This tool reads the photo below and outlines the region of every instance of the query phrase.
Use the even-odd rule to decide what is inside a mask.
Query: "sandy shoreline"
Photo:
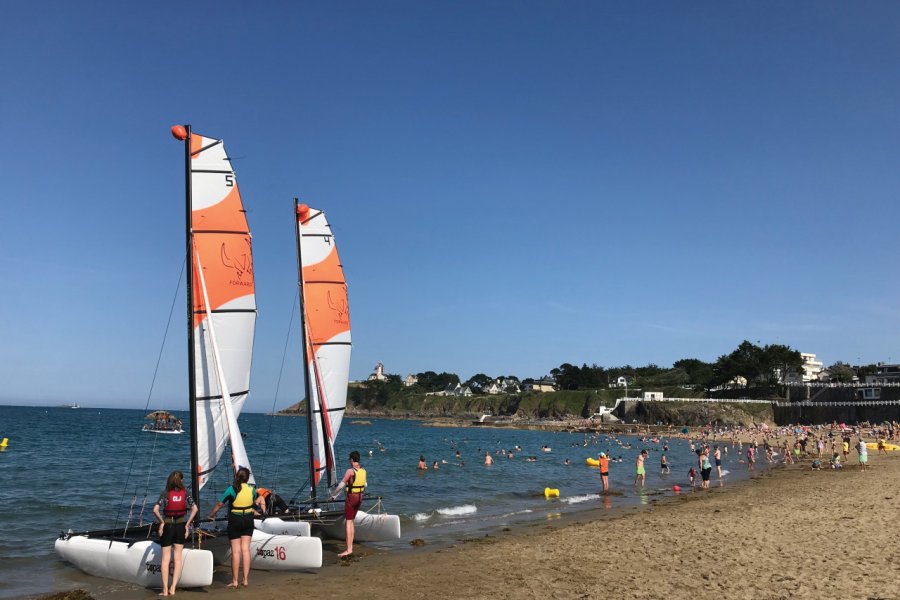
[[[346,597],[350,594],[371,599],[420,598],[697,598],[900,598],[900,558],[896,554],[895,521],[900,479],[900,456],[871,454],[869,472],[857,472],[854,459],[842,472],[809,470],[809,463],[770,470],[741,484],[683,495],[650,507],[626,509],[606,519],[602,509],[581,513],[562,526],[543,522],[444,549],[427,548],[401,554],[361,552],[358,559],[342,567],[329,552],[321,572],[261,576],[246,590],[233,591],[223,588],[228,575],[219,570],[214,586],[204,592],[181,591],[185,598],[251,597],[285,599],[299,595],[315,597]]]

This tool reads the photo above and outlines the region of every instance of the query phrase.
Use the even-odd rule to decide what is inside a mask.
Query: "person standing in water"
[[[721,452],[718,445],[714,445],[714,459],[718,478],[720,479],[722,478],[721,457]]]
[[[346,487],[345,500],[345,529],[347,545],[345,551],[337,555],[345,558],[353,553],[353,542],[355,531],[354,520],[361,505],[363,494],[367,485],[367,476],[366,471],[360,464],[360,455],[356,450],[349,454],[350,467],[346,472],[331,497],[333,501],[342,488]]]
[[[484,465],[489,466],[493,464],[493,459],[489,452],[486,451],[484,457]]]
[[[420,454],[420,456],[417,468],[419,470],[426,470],[428,469],[426,461],[424,456]]]
[[[227,586],[233,588],[239,587],[239,574],[243,572],[243,587],[249,586],[250,556],[250,543],[254,529],[254,516],[257,512],[253,505],[260,505],[260,510],[264,511],[264,499],[257,495],[257,491],[254,485],[249,484],[250,471],[245,467],[238,467],[232,485],[227,488],[209,515],[209,519],[213,519],[218,511],[228,502],[229,506],[227,532],[231,547],[232,582]]]
[[[661,474],[669,474],[670,470],[667,460],[666,454],[664,453],[660,457]]]
[[[161,551],[162,596],[175,595],[178,581],[181,576],[183,566],[182,557],[183,546],[189,533],[189,525],[198,512],[198,508],[190,494],[183,485],[183,472],[175,470],[168,476],[165,489],[154,506],[153,512],[160,522],[159,529]],[[170,559],[174,561],[174,569],[171,586],[168,581],[169,577]]]
[[[646,473],[644,463],[645,459],[649,452],[645,449],[641,451],[636,460],[636,469],[635,484],[643,487],[645,482],[645,477]]]
[[[604,493],[608,492],[609,488],[608,478],[609,464],[609,460],[605,453],[601,452],[599,456],[599,466],[602,485],[603,491]]]

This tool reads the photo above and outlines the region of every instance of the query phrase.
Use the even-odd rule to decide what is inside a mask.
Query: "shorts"
[[[600,475],[602,477],[608,477],[608,471],[606,472],[601,472]]]
[[[185,535],[186,523],[182,521],[174,523],[165,522],[159,544],[162,547],[168,547],[174,544],[180,545],[184,545],[186,540]]]
[[[859,461],[862,465],[863,464],[867,463],[868,459],[867,454],[863,454],[859,456]]]
[[[254,529],[254,515],[251,513],[241,514],[230,512],[228,518],[227,532],[229,541],[247,536],[252,536]]]
[[[715,466],[717,467],[721,466],[721,459],[715,459]]]
[[[345,518],[349,520],[353,520],[360,508],[362,500],[362,493],[353,493],[351,494],[347,494],[345,500]]]
[[[701,470],[701,474],[703,481],[709,481],[712,468],[708,467]]]
[[[642,466],[636,468],[636,475],[641,476],[645,475],[645,468]]]

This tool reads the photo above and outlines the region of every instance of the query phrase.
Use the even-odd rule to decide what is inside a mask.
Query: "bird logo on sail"
[[[249,239],[245,239],[248,246],[247,252],[242,252],[239,250],[236,252],[232,251],[232,256],[226,249],[226,244],[223,242],[221,246],[221,256],[222,264],[226,267],[234,270],[237,277],[237,281],[232,281],[229,283],[240,285],[250,285],[250,282],[245,282],[241,280],[246,273],[252,275],[252,260],[249,248]]]
[[[334,301],[330,291],[327,294],[327,301],[329,308],[337,312],[337,317],[336,322],[343,324],[348,322],[349,310],[346,295],[337,302]]]

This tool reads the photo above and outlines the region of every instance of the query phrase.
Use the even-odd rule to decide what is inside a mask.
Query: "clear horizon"
[[[196,132],[224,139],[239,178],[253,237],[259,315],[248,412],[265,412],[303,397],[296,319],[287,339],[296,282],[291,210],[295,195],[328,213],[346,271],[354,342],[351,379],[364,379],[380,360],[391,373],[439,372],[540,377],[561,364],[667,365],[686,357],[712,362],[745,340],[815,353],[826,365],[899,360],[900,284],[887,268],[896,261],[900,83],[894,75],[900,54],[900,5],[823,2],[673,5],[662,1],[632,6],[589,2],[511,5],[349,2],[336,6],[284,2],[258,7],[235,2],[170,6],[41,1],[7,5],[0,28],[0,64],[10,83],[0,99],[0,160],[5,166],[5,217],[0,372],[6,384],[0,402],[97,403],[144,407],[184,257],[183,156],[168,127],[190,122]],[[187,388],[181,288],[150,406],[176,408]]]

